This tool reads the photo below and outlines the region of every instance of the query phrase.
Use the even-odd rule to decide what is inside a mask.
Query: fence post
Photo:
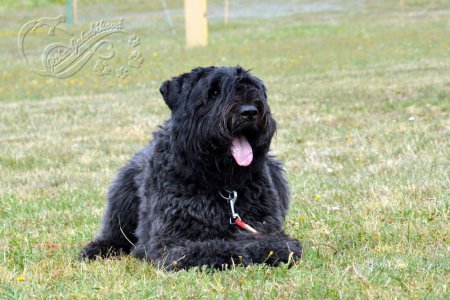
[[[207,10],[207,0],[184,0],[185,20],[186,44],[189,47],[194,47],[199,46],[204,47],[208,45],[208,33]]]
[[[66,22],[68,25],[72,25],[73,23],[73,11],[72,0],[66,0]]]

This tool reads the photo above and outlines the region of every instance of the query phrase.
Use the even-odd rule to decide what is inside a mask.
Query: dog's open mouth
[[[232,156],[233,156],[237,164],[240,166],[246,167],[250,165],[253,159],[253,151],[252,147],[246,137],[242,135],[239,135],[234,137],[232,142],[231,149]]]

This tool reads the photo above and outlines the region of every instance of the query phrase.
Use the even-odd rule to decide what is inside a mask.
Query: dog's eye
[[[214,98],[218,96],[219,94],[219,90],[216,88],[212,88],[209,92],[209,96],[210,98]]]

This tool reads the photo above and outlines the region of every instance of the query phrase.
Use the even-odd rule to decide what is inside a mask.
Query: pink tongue
[[[234,137],[233,141],[232,142],[231,152],[237,164],[241,166],[249,166],[251,163],[253,159],[253,153],[252,148],[247,139],[243,136],[238,136],[240,137]]]

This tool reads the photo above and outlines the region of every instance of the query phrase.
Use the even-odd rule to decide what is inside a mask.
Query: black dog
[[[195,69],[163,83],[160,90],[164,100],[172,112],[171,118],[155,132],[153,141],[121,169],[108,194],[108,204],[101,229],[96,239],[87,245],[80,254],[83,259],[91,259],[131,252],[136,257],[148,260],[172,270],[200,266],[219,268],[235,264],[267,263],[274,266],[281,262],[292,263],[301,258],[302,250],[298,241],[287,236],[282,229],[289,202],[289,189],[284,176],[282,164],[268,154],[272,137],[276,129],[267,101],[266,90],[263,82],[240,67],[209,67]]]

